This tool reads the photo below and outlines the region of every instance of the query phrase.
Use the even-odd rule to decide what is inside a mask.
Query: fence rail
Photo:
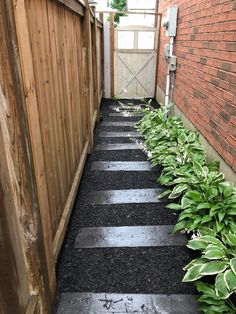
[[[3,40],[0,50],[2,57],[0,63],[0,111],[1,115],[0,124],[1,143],[0,170],[0,196],[6,210],[10,207],[14,219],[10,221],[7,217],[7,212],[3,212],[3,220],[9,225],[6,231],[0,223],[0,233],[5,233],[6,239],[16,260],[16,272],[19,277],[19,282],[25,283],[25,287],[14,286],[15,292],[11,295],[17,300],[5,299],[5,308],[13,302],[19,307],[10,312],[25,313],[27,306],[41,308],[40,312],[49,313],[55,291],[55,265],[64,237],[78,186],[88,152],[93,148],[93,131],[97,118],[100,114],[100,105],[103,92],[103,26],[90,9],[87,1],[77,0],[9,0],[0,4],[0,28]],[[23,189],[27,190],[28,200],[21,205]],[[36,279],[40,269],[43,277],[30,283],[29,276]],[[32,264],[31,253],[38,262],[38,268]],[[17,149],[22,159],[20,164],[15,153]],[[29,206],[30,212],[22,211],[22,206]],[[14,236],[18,239],[18,249],[13,243]],[[5,191],[8,191],[8,197],[2,197]],[[28,178],[24,186],[15,187],[24,182]],[[15,279],[11,278],[8,283],[13,284]],[[22,178],[22,174],[28,171],[28,175]],[[3,168],[7,173],[3,176]],[[17,201],[12,204],[12,198]],[[11,227],[14,234],[10,234]],[[34,251],[30,250],[34,244]],[[30,233],[30,237],[24,228]],[[45,262],[46,268],[42,266]]]

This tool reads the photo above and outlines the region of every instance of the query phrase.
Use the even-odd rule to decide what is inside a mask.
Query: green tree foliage
[[[119,11],[121,11],[126,10],[127,6],[127,0],[112,0],[110,4],[111,8],[115,9]],[[124,16],[124,14],[117,14],[119,13],[115,14],[114,20],[117,25],[119,22],[119,18],[120,16]]]

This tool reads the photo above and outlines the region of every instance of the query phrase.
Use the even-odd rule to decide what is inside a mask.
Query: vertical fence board
[[[40,121],[37,103],[37,98],[35,86],[34,69],[33,59],[32,59],[28,26],[24,0],[18,0],[15,5],[15,18],[21,63],[23,80],[26,98],[26,108],[28,119],[30,133],[36,179],[41,218],[43,222],[43,230],[47,261],[48,272],[50,276],[51,293],[53,294],[55,290],[55,271],[53,263],[52,250],[52,241],[51,222],[49,212],[47,185],[45,174],[44,155],[40,130]]]

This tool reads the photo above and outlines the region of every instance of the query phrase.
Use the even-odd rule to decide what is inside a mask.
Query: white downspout
[[[167,74],[166,85],[165,102],[165,107],[167,108],[169,103],[170,87],[170,79],[171,71],[169,69],[169,63],[167,63]],[[170,37],[170,57],[173,56],[173,51],[174,37]]]

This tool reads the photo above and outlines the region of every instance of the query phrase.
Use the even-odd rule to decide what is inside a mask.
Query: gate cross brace
[[[122,94],[123,92],[130,83],[135,79],[139,82],[141,86],[145,89],[149,96],[150,95],[151,95],[150,91],[148,91],[144,85],[142,83],[137,76],[143,69],[151,60],[154,57],[155,53],[154,51],[146,60],[140,68],[135,72],[130,68],[119,54],[118,55],[117,53],[118,57],[130,72],[132,75],[128,81],[127,81],[125,86],[121,88],[120,93],[118,94]]]

